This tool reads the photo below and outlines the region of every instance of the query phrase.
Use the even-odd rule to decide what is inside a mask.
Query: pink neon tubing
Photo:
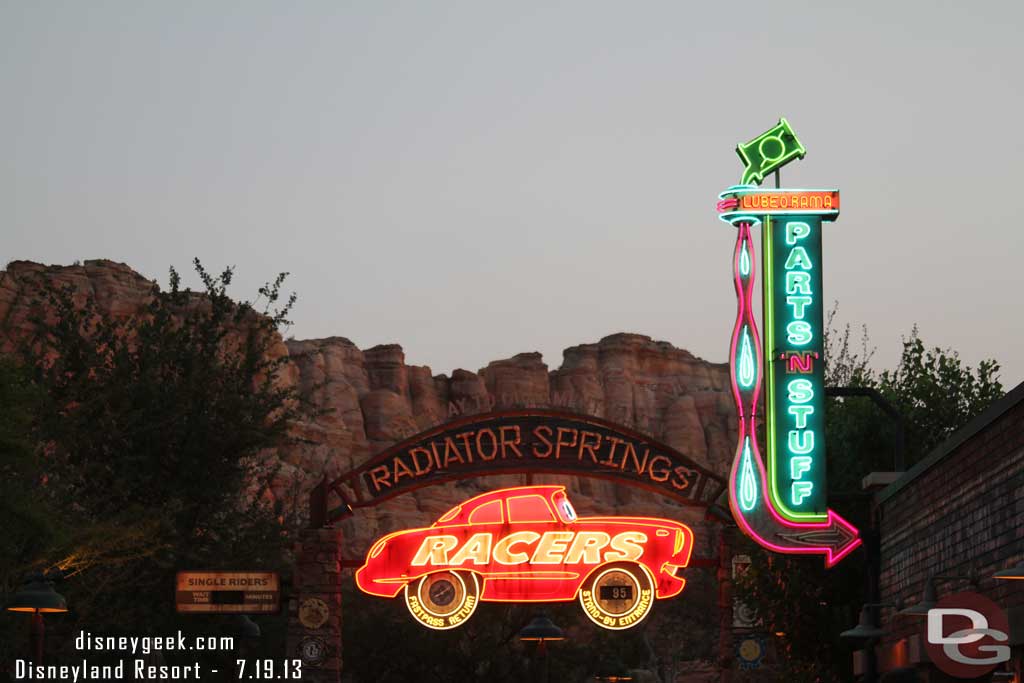
[[[785,528],[800,531],[829,529],[840,520],[849,527],[854,528],[829,508],[826,521],[813,523],[794,523],[781,517],[770,502],[766,472],[758,448],[756,436],[756,408],[760,387],[762,360],[759,353],[756,361],[754,387],[751,391],[750,414],[749,421],[745,416],[745,410],[736,376],[736,366],[735,355],[740,331],[746,323],[754,338],[754,348],[761,349],[757,327],[750,308],[753,285],[756,276],[754,253],[750,235],[750,223],[742,222],[738,224],[738,239],[733,261],[735,286],[738,299],[738,313],[730,347],[730,375],[733,393],[737,405],[739,424],[739,441],[730,477],[730,507],[736,520],[748,535],[755,539],[759,544],[776,552],[788,554],[825,554],[827,567],[833,566],[860,545],[863,540],[856,538],[837,554],[828,546],[782,546],[767,540],[755,531],[735,502],[736,480],[740,468],[735,465],[741,456],[745,440],[749,437],[752,449],[752,458],[756,464],[761,485],[762,502],[771,514],[775,522]],[[749,251],[750,271],[746,287],[739,269],[739,258],[744,247]]]

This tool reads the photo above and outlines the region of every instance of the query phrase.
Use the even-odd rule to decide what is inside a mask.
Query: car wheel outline
[[[599,566],[589,574],[580,586],[577,596],[584,613],[592,622],[605,629],[622,630],[632,628],[644,621],[650,612],[656,597],[655,581],[650,569],[641,563],[620,561]],[[634,605],[621,613],[613,614],[608,612],[600,606],[594,596],[595,589],[600,588],[601,579],[616,573],[627,577],[636,594]],[[629,620],[627,624],[621,624],[623,619]]]
[[[416,620],[433,629],[446,630],[460,626],[473,615],[480,601],[480,581],[475,572],[444,569],[424,575],[404,586],[404,601],[408,610]],[[440,603],[436,602],[430,589],[444,582],[448,583],[454,591],[455,596],[451,609],[444,611],[436,610]],[[426,595],[423,588],[427,589]]]

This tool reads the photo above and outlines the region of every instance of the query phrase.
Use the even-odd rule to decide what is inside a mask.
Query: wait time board
[[[279,612],[280,607],[280,582],[277,572],[251,571],[183,571],[176,574],[176,608],[178,613],[266,614]]]

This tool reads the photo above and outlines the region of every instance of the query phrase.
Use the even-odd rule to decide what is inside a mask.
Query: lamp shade
[[[901,616],[927,616],[929,611],[935,607],[937,603],[937,598],[934,578],[930,577],[926,579],[922,601],[899,612]]]
[[[879,628],[875,623],[868,606],[863,606],[860,612],[859,622],[857,626],[841,633],[840,637],[847,639],[865,639],[880,638],[888,633]]]
[[[8,611],[33,612],[47,612],[52,613],[67,612],[67,604],[65,598],[54,590],[52,582],[39,575],[30,578],[11,598],[5,606]]]
[[[555,625],[548,616],[541,614],[537,614],[519,633],[519,639],[523,641],[543,641],[564,640],[564,635],[562,629]]]
[[[995,573],[992,578],[1003,580],[1024,580],[1024,560],[1021,560],[1014,566],[1002,570]]]
[[[252,639],[261,637],[261,629],[259,625],[251,619],[247,614],[239,614],[235,621],[235,630],[238,635],[244,638],[248,638]]]

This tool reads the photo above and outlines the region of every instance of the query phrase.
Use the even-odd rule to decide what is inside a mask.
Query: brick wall
[[[938,597],[969,589],[983,593],[1006,609],[1024,606],[1024,581],[995,581],[990,575],[1024,558],[1024,385],[1020,385],[984,414],[955,435],[925,462],[931,465],[911,472],[902,487],[899,482],[880,494],[881,560],[880,600],[887,604],[901,598],[906,606],[920,602],[928,574],[966,575],[975,572],[982,580],[973,590],[968,582],[936,581]],[[886,645],[922,631],[923,620],[911,617],[891,617],[892,610],[884,610],[883,627],[890,632]]]

